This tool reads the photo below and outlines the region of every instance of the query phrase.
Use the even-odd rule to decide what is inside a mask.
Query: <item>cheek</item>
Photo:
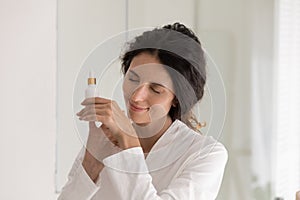
[[[168,108],[168,111],[170,109],[173,103],[173,101],[175,97],[175,95],[171,93],[167,93],[169,94],[165,97],[165,101],[164,104],[165,108]]]
[[[171,100],[165,103],[164,106],[165,109],[167,113],[166,113],[167,115],[172,105],[172,98]]]
[[[153,102],[153,103],[150,109],[150,112],[151,116],[156,118],[164,116],[168,114],[170,109],[172,105],[172,98],[165,98],[161,101],[159,101]]]
[[[150,120],[153,121],[159,119],[160,119],[165,116],[166,116],[166,111],[165,107],[161,104],[154,104],[156,105],[152,105],[150,108],[149,113]]]
[[[128,100],[134,91],[136,87],[136,85],[131,83],[130,82],[125,80],[123,83],[123,86],[122,86],[124,98],[126,102],[126,104]]]

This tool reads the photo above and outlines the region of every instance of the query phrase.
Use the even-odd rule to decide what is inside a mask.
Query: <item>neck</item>
[[[139,137],[139,140],[144,153],[149,153],[152,148],[154,145],[158,140],[165,132],[170,126],[172,123],[170,116],[166,116],[165,119],[160,119],[152,122],[146,126],[139,126],[135,124],[134,127]]]

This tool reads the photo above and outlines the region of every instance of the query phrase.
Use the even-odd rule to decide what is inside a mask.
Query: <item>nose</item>
[[[142,84],[144,85],[141,85],[135,89],[131,96],[132,101],[136,101],[134,102],[141,101],[145,101],[143,100],[147,99],[148,93],[147,84]]]

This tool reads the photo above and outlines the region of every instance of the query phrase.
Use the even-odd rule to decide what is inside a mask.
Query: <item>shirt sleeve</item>
[[[64,187],[63,187],[61,192],[58,198],[58,200],[87,200],[92,199],[95,193],[99,190],[100,186],[99,180],[96,184],[90,179],[90,178],[86,172],[82,165],[82,161],[85,153],[85,148],[82,148],[82,149],[79,153],[70,171],[68,176],[68,180]]]
[[[211,200],[216,198],[222,181],[224,170],[228,156],[227,151],[223,145],[219,143],[215,143],[204,148],[201,152],[193,154],[181,172],[175,177],[173,179],[167,188],[158,193],[152,183],[152,178],[148,171],[142,149],[139,147],[128,149],[108,157],[103,160],[103,162],[107,170],[107,174],[115,188],[113,189],[118,193],[119,199],[124,199],[163,200]]]

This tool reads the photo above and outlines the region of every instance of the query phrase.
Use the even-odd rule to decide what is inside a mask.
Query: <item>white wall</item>
[[[144,27],[154,27],[172,23],[178,21],[190,27],[194,28],[195,10],[194,5],[195,7],[195,0],[184,0],[186,1],[178,0],[150,0],[152,1],[144,0],[128,0],[128,23],[129,29]]]
[[[218,199],[251,199],[251,173],[250,162],[251,164],[250,145],[251,134],[250,125],[250,99],[251,95],[250,90],[250,54],[249,50],[250,42],[249,32],[251,32],[249,18],[251,14],[247,1],[235,0],[220,1],[214,0],[199,0],[198,25],[198,29],[205,38],[212,33],[219,33],[220,36],[227,36],[228,40],[230,44],[225,52],[231,56],[230,62],[225,63],[217,56],[223,52],[218,52],[218,45],[222,48],[222,43],[216,44],[214,49],[210,48],[210,52],[215,58],[225,82],[227,99],[227,106],[226,121],[223,132],[222,141],[228,149],[229,157],[220,193]]]
[[[229,152],[229,158],[221,190],[218,199],[270,199],[270,184],[259,185],[263,178],[264,184],[270,176],[271,164],[269,159],[262,160],[258,163],[259,159],[264,157],[265,155],[270,156],[270,148],[267,144],[272,135],[272,127],[270,127],[270,122],[272,114],[270,111],[271,101],[269,101],[271,97],[272,81],[263,85],[265,97],[264,100],[269,102],[261,108],[257,106],[257,102],[261,100],[257,97],[257,91],[260,91],[262,86],[257,84],[257,79],[269,79],[273,68],[272,61],[273,50],[274,0],[263,1],[257,0],[253,1],[229,0],[224,1],[210,0],[200,0],[199,5],[198,20],[199,24],[198,29],[202,35],[205,42],[205,36],[218,31],[222,35],[226,35],[231,38],[231,47],[227,51],[232,52],[232,65],[227,65],[216,57],[216,61],[219,66],[225,81],[227,93],[228,103],[226,121],[222,140]],[[255,109],[260,109],[268,117],[264,118],[259,118],[258,113],[254,113]],[[262,141],[257,141],[258,137],[267,138],[264,145],[257,145]],[[209,50],[213,54],[218,55],[218,50],[217,48]],[[264,72],[259,74],[257,71]]]
[[[55,145],[55,102],[56,92],[55,93],[56,82],[56,1],[44,0],[1,0],[0,3],[0,45],[0,89],[1,93],[0,104],[0,131],[1,135],[0,144],[0,155],[1,159],[0,172],[0,183],[1,187],[0,194],[0,199],[8,199],[13,200],[26,199],[30,200],[51,199],[55,199],[54,187]]]

